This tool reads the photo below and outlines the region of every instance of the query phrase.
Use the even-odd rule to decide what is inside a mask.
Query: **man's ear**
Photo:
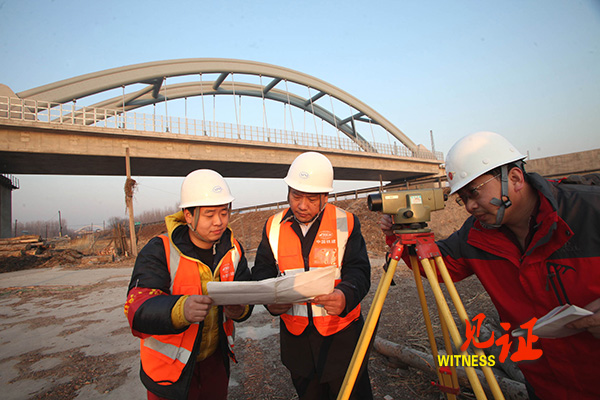
[[[510,182],[514,189],[517,192],[523,189],[525,185],[525,178],[523,170],[517,167],[513,167],[508,173],[508,181]]]
[[[191,224],[193,219],[193,215],[192,214],[189,210],[190,209],[184,209],[183,212],[185,220],[187,224]]]

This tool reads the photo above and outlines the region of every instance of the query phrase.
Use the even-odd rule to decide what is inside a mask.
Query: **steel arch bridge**
[[[428,152],[424,152],[399,129],[372,108],[348,93],[322,80],[294,70],[260,62],[231,59],[209,58],[195,58],[142,63],[110,69],[71,78],[17,93],[18,98],[59,103],[75,102],[88,96],[123,88],[123,95],[114,97],[89,106],[98,108],[113,109],[123,113],[142,107],[170,100],[199,96],[221,95],[248,96],[279,102],[315,115],[354,141],[359,147],[368,152],[377,152],[357,129],[357,122],[364,122],[380,126],[409,150],[413,156],[431,158],[436,157]],[[315,103],[325,95],[347,105],[352,113],[348,115],[341,116]],[[260,84],[234,81],[234,74],[245,75],[252,75],[260,77]],[[288,91],[288,82],[296,84],[307,88],[309,96],[305,97]],[[167,78],[184,77],[197,77],[189,82],[165,85]],[[124,88],[133,84],[141,84],[146,85],[141,89],[125,95]],[[218,78],[212,81],[196,81],[198,76],[202,79],[203,74],[218,74]],[[95,124],[100,117],[96,116],[96,120],[86,120],[86,124]],[[317,92],[310,97],[311,89]],[[263,86],[263,77],[266,81]]]

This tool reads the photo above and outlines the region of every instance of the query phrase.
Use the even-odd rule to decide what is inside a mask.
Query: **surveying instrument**
[[[434,189],[408,190],[381,193],[368,196],[368,206],[371,211],[380,211],[391,216],[393,224],[392,228],[397,239],[392,248],[387,268],[379,283],[369,312],[340,391],[336,400],[347,400],[350,396],[361,366],[370,343],[399,260],[407,248],[423,314],[438,378],[437,388],[444,392],[449,400],[454,400],[460,391],[455,366],[443,367],[438,364],[438,351],[434,335],[420,272],[420,265],[428,280],[434,295],[440,319],[440,325],[443,336],[446,353],[451,356],[452,352],[450,337],[462,356],[467,356],[467,351],[460,351],[463,341],[440,286],[438,279],[438,272],[442,278],[458,315],[462,321],[470,320],[447,270],[433,234],[427,226],[432,211],[443,209],[446,198],[441,188]],[[475,395],[478,400],[487,398],[475,369],[470,366],[465,366],[465,372]],[[495,400],[505,399],[494,375],[489,366],[480,366]],[[476,356],[484,356],[482,349],[474,348]],[[476,337],[472,337],[475,343],[479,343]]]

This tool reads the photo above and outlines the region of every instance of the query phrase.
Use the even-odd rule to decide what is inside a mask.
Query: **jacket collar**
[[[567,225],[557,216],[557,201],[552,189],[552,185],[546,179],[535,173],[527,173],[528,181],[539,194],[539,208],[535,217],[536,230],[531,243],[525,254],[527,256],[537,253],[539,257],[546,257],[564,244],[565,238],[552,238],[559,226]],[[514,246],[498,242],[497,229],[484,229],[480,223],[471,216],[474,225],[469,234],[468,243],[494,254],[509,258],[515,263],[519,263],[517,255],[509,250],[507,246]]]
[[[540,197],[535,217],[539,221],[540,213],[545,214],[552,212],[556,212],[558,205],[556,198],[552,190],[552,186],[548,180],[536,173],[527,173],[527,182],[536,190]],[[488,228],[484,228],[479,221],[478,221],[473,217],[468,217],[474,219],[474,226],[483,231],[489,230]],[[545,207],[539,207],[540,203]],[[551,207],[549,208],[544,203],[546,203]],[[491,229],[495,231],[495,228]]]
[[[532,187],[538,191],[540,195],[541,195],[547,199],[551,206],[553,211],[556,211],[558,207],[558,204],[555,196],[552,190],[552,186],[550,182],[538,174],[536,173],[528,173],[526,174],[528,181]]]

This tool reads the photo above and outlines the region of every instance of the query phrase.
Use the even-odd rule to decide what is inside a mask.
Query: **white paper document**
[[[211,297],[215,305],[262,304],[282,304],[304,302],[317,296],[331,293],[334,288],[334,284],[336,267],[317,268],[309,271],[286,275],[275,278],[266,279],[261,281],[207,282],[207,295]]]
[[[557,338],[569,336],[584,330],[568,329],[565,325],[582,317],[594,314],[590,311],[573,305],[566,304],[555,308],[537,320],[532,330],[532,334],[542,338]],[[512,331],[513,336],[524,336],[528,332],[524,329],[520,328]]]

